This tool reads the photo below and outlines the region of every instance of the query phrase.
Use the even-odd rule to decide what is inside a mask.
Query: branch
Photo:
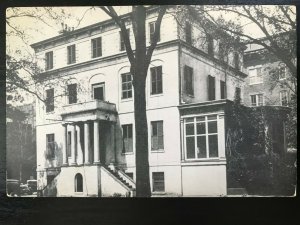
[[[124,41],[126,52],[131,65],[134,65],[134,54],[130,43],[129,34],[127,34],[126,26],[125,25],[122,19],[118,15],[112,6],[107,6],[107,8],[104,6],[100,6],[101,9],[115,21],[120,28],[121,30],[121,34]]]
[[[43,102],[47,102],[39,96],[36,92],[29,90],[26,86],[22,85],[19,85],[16,83],[8,81],[5,82],[8,84],[10,84],[22,89],[29,93],[33,94],[34,95],[40,100]]]
[[[154,37],[152,42],[147,51],[146,57],[146,61],[147,65],[150,63],[153,52],[156,46],[158,41],[158,37],[160,32],[160,30],[162,19],[166,11],[167,7],[168,6],[160,6],[160,10],[158,16],[158,17],[155,23],[155,28]]]
[[[285,10],[283,6],[279,6],[279,8],[284,14],[289,21],[291,23],[288,25],[291,25],[293,29],[297,30],[296,29],[296,23],[293,21],[292,20],[289,15],[288,16],[287,10]]]

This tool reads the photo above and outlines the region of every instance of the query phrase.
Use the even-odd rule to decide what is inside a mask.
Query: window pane
[[[196,121],[198,122],[199,121],[205,121],[205,117],[196,117]]]
[[[210,121],[212,122],[208,122],[208,133],[217,133],[217,121]]]
[[[197,134],[205,134],[206,130],[205,127],[205,123],[197,123]]]
[[[132,124],[128,125],[128,138],[132,138],[132,125],[130,125]]]
[[[186,124],[186,135],[194,135],[194,124]]]
[[[217,120],[217,115],[211,115],[206,117],[208,118],[206,119],[211,120]]]
[[[187,155],[187,159],[195,158],[195,144],[194,139],[195,141],[194,137],[186,137],[186,147]]]
[[[186,124],[188,122],[194,122],[194,118],[186,118],[185,120]]]
[[[152,136],[157,136],[157,122],[152,122]]]
[[[153,187],[153,191],[156,192],[154,191],[158,192],[162,192],[165,191],[164,176],[164,172],[153,172],[152,175]]]
[[[209,140],[209,157],[218,157],[218,139],[217,135],[210,135],[208,136]]]
[[[164,140],[163,142],[164,138],[163,140],[163,134],[162,136],[158,136],[158,149],[164,149]]]
[[[104,92],[103,94],[104,91],[102,86],[98,87],[95,87],[94,90],[94,99],[103,100],[104,100]]]
[[[206,136],[200,136],[198,137],[197,138],[197,158],[205,158],[207,157],[206,148]]]

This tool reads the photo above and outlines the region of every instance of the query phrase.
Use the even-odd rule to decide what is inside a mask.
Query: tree
[[[282,62],[288,69],[290,75],[284,80],[279,80],[279,75],[281,67],[270,68],[269,72],[269,76],[272,83],[271,88],[279,86],[289,89],[292,96],[288,106],[292,109],[288,117],[287,125],[288,143],[289,147],[296,148],[297,144],[297,115],[297,57],[296,53],[297,45],[296,22],[296,11],[295,7],[286,5],[268,6],[261,5],[225,6],[216,6],[197,6],[189,7],[189,14],[194,16],[199,23],[205,24],[208,19],[213,25],[215,32],[225,32],[230,35],[235,39],[239,39],[245,43],[253,43],[261,46],[265,49],[260,53],[260,57],[273,57]],[[251,33],[245,27],[252,25],[252,29],[258,31]],[[256,37],[258,32],[262,34],[263,38]]]
[[[44,101],[41,94],[37,91],[36,84],[39,78],[38,74],[42,71],[36,65],[34,53],[29,46],[29,43],[34,35],[42,32],[31,26],[26,26],[26,24],[32,24],[41,23],[49,28],[53,28],[67,18],[69,18],[71,15],[65,12],[64,9],[59,9],[51,7],[31,7],[25,8],[15,7],[7,8],[6,15],[6,58],[6,85],[8,108],[10,104],[15,102],[22,103],[24,99],[24,93],[28,93],[38,98],[39,100]],[[19,23],[21,19],[24,23]]]
[[[99,7],[112,18],[120,28],[122,37],[124,41],[126,51],[130,64],[130,70],[132,77],[132,81],[134,89],[134,112],[135,122],[136,144],[136,193],[137,197],[149,197],[151,193],[149,175],[148,148],[148,132],[147,123],[145,90],[147,73],[153,52],[157,44],[160,30],[161,22],[168,6],[161,6],[157,7],[158,11],[157,19],[155,25],[155,30],[152,41],[149,47],[147,47],[146,38],[146,7],[140,5],[138,6],[132,6],[132,14],[131,18],[136,47],[134,51],[131,45],[124,21],[121,16],[118,15],[112,6],[104,6]]]

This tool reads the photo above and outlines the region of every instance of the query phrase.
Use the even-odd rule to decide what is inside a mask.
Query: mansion
[[[58,36],[33,44],[40,67],[45,70],[39,75],[41,80],[38,89],[46,101],[36,100],[37,167],[38,188],[40,195],[46,196],[79,197],[134,196],[136,175],[135,156],[135,127],[133,98],[135,94],[133,89],[129,63],[119,28],[111,19],[76,30],[65,30]],[[223,40],[215,39],[208,34],[203,40],[203,31],[193,23],[185,22],[184,26],[180,26],[172,15],[166,14],[162,20],[160,36],[149,67],[146,85],[146,101],[148,129],[150,183],[152,195],[191,196],[223,196],[227,194],[227,185],[225,143],[226,125],[225,121],[227,105],[237,96],[242,97],[244,93],[244,81],[247,76],[243,68],[243,49],[232,49],[228,56],[229,61],[225,63],[223,52],[219,50]],[[158,10],[154,7],[148,9],[146,23],[147,44],[150,45]],[[134,37],[129,13],[123,17],[134,50]]]

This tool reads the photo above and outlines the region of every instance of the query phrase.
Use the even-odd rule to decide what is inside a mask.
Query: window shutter
[[[208,75],[208,100],[215,100],[215,77],[213,77],[210,75]]]

